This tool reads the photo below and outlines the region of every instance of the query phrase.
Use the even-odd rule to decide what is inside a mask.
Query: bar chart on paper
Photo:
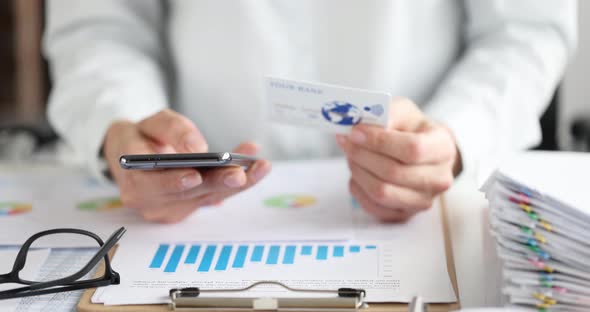
[[[144,263],[149,270],[170,274],[190,272],[190,274],[223,274],[229,272],[233,274],[240,272],[246,276],[251,274],[258,277],[262,275],[271,279],[274,272],[285,272],[291,270],[299,274],[315,276],[319,273],[325,274],[343,267],[349,268],[354,267],[356,272],[364,276],[368,273],[372,275],[387,275],[388,267],[386,263],[392,256],[392,251],[385,246],[379,246],[375,244],[355,244],[331,242],[327,243],[200,243],[160,244],[154,247],[153,256]]]
[[[406,270],[395,266],[396,252],[393,244],[381,241],[298,241],[280,242],[176,242],[139,245],[126,245],[117,252],[113,261],[113,266],[125,272],[127,279],[121,281],[121,287],[125,287],[126,292],[120,292],[115,288],[103,288],[93,295],[93,302],[101,302],[109,304],[121,304],[133,298],[134,303],[168,303],[169,288],[200,287],[211,289],[232,289],[246,287],[256,281],[267,280],[276,280],[295,288],[318,289],[336,289],[342,287],[363,288],[369,292],[372,300],[385,301],[391,297],[391,293],[399,290],[401,273]],[[271,297],[276,296],[297,296],[301,294],[286,292],[284,289],[262,286],[247,292],[235,293],[235,296]]]
[[[93,297],[92,301],[111,305],[122,304],[145,304],[170,303],[169,292],[170,288],[198,287],[202,289],[242,289],[257,281],[270,280],[279,281],[291,287],[309,289],[337,289],[342,287],[361,288],[367,291],[367,302],[405,302],[418,292],[433,302],[448,302],[456,300],[446,267],[444,247],[441,243],[440,210],[430,209],[404,225],[375,224],[371,227],[361,229],[363,236],[359,239],[270,240],[221,240],[167,239],[136,241],[122,241],[113,259],[112,266],[125,277],[118,286],[99,288]],[[231,297],[285,297],[302,295],[263,285],[244,292],[232,292]],[[228,293],[217,293],[226,297]]]

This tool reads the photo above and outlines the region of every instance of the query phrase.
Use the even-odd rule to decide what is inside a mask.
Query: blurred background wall
[[[42,33],[43,17],[43,0],[2,0],[0,4],[0,122],[38,122],[44,118],[45,104],[48,92],[47,68],[40,52],[40,41]]]
[[[49,140],[54,140],[55,136],[51,134],[45,116],[46,101],[50,85],[47,72],[47,65],[40,54],[40,45],[42,34],[44,0],[1,0],[0,5],[0,160],[6,154],[7,138],[13,134],[15,128],[32,134],[38,138],[29,142],[28,150],[32,150],[32,145]],[[590,96],[590,86],[587,82],[590,74],[590,1],[579,1],[579,45],[577,55],[568,68],[566,75],[550,107],[541,120],[544,136],[540,149],[590,150]],[[21,150],[13,150],[12,158],[23,158]],[[577,130],[578,139],[572,134]]]
[[[590,127],[590,20],[590,1],[582,0],[577,2],[579,7],[578,23],[579,39],[577,54],[575,58],[569,66],[564,79],[563,86],[563,91],[561,95],[561,104],[559,108],[559,127],[558,136],[561,149],[590,149],[589,143],[590,137],[586,134],[586,143],[576,141],[572,135],[572,125],[576,122],[586,122],[585,127]]]

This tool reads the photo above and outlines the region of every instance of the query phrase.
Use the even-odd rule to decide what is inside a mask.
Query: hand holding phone
[[[230,153],[231,160],[223,153],[213,153],[214,157],[202,153],[207,152],[207,143],[192,121],[181,115],[169,110],[164,110],[139,122],[123,121],[115,121],[108,129],[103,144],[103,150],[112,176],[119,188],[123,205],[136,209],[144,219],[155,222],[172,223],[181,221],[200,207],[215,205],[223,200],[256,184],[270,171],[270,162],[252,157],[257,153],[257,146],[252,143],[242,143]],[[162,170],[128,170],[121,167],[121,155],[125,155],[125,165],[133,163],[145,169],[150,167],[175,166]],[[207,169],[195,167],[195,161]],[[143,157],[148,163],[138,163]],[[162,157],[171,158],[163,161]]]

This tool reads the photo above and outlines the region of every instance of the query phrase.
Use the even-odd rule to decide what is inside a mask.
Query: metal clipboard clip
[[[196,287],[175,289],[170,289],[169,293],[171,301],[171,309],[177,311],[201,311],[205,310],[210,311],[332,311],[336,312],[345,311],[356,311],[367,306],[364,300],[366,293],[364,289],[342,288],[335,290],[317,290],[292,288],[276,281],[260,281],[243,288],[231,289],[201,289]],[[326,297],[315,297],[257,298],[216,296],[206,297],[200,296],[204,294],[228,294],[248,291],[260,285],[272,285],[279,286],[291,292],[314,294],[326,294]]]

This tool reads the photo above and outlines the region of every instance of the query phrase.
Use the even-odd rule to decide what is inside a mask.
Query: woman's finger
[[[390,208],[382,206],[374,202],[370,198],[352,178],[349,183],[350,192],[358,202],[361,207],[367,212],[382,221],[387,222],[404,222],[410,218],[414,213],[410,211],[402,209]]]

